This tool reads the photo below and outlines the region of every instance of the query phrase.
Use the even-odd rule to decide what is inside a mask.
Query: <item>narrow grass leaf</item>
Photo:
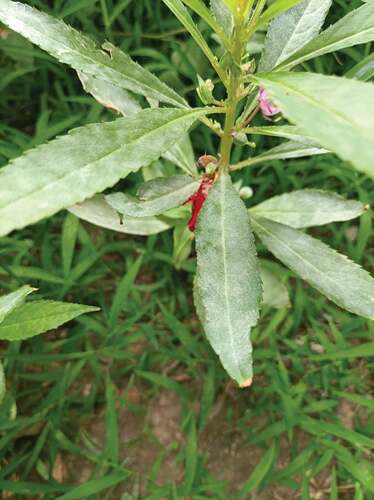
[[[373,142],[374,116],[374,84],[347,79],[310,73],[282,73],[260,74],[253,78],[266,88],[271,98],[280,108],[286,118],[302,128],[303,132],[312,137],[323,147],[334,152],[343,159],[349,161],[360,171],[374,178],[374,153]]]
[[[113,474],[103,477],[90,480],[83,484],[73,489],[69,492],[61,496],[57,497],[60,500],[73,500],[86,499],[90,497],[91,495],[95,495],[106,490],[115,486],[123,481],[128,477],[129,473],[113,473]]]
[[[260,276],[253,236],[247,211],[228,175],[221,175],[210,192],[199,217],[196,234],[197,266],[195,297],[199,304],[197,308],[208,339],[229,375],[242,386],[250,385],[252,377],[252,349],[249,336],[251,328],[257,323],[259,315],[258,309],[262,294]]]
[[[0,170],[0,236],[54,214],[59,210],[80,202],[113,185],[122,178],[157,159],[161,154],[170,148],[177,138],[186,132],[202,111],[198,110],[148,109],[128,118],[120,118],[112,122],[89,125],[73,130],[69,134],[28,152]]]
[[[305,228],[327,224],[338,221],[347,221],[360,216],[365,212],[365,204],[352,200],[347,200],[336,193],[313,189],[303,189],[280,195],[270,198],[263,202],[251,208],[250,213],[296,228]]]
[[[311,237],[288,226],[262,218],[253,217],[253,224],[254,229],[268,249],[281,261],[305,280],[330,299],[340,306],[354,313],[374,320],[374,279],[359,266],[323,243]]]
[[[261,459],[256,466],[250,476],[241,489],[238,495],[238,498],[248,498],[248,495],[260,487],[263,481],[273,466],[276,460],[277,454],[277,446],[274,440],[271,446],[264,454]]]
[[[113,464],[117,464],[119,460],[119,444],[118,421],[118,416],[116,407],[115,394],[115,388],[108,374],[106,382],[106,444],[104,453],[107,460]]]
[[[56,328],[82,314],[97,311],[99,308],[77,304],[43,300],[39,300],[22,305],[18,307],[4,319],[0,326],[0,339],[10,341],[23,340]]]
[[[77,240],[79,224],[79,219],[71,213],[66,216],[63,224],[61,244],[62,258],[64,276],[67,277],[70,271],[73,259],[75,246]]]

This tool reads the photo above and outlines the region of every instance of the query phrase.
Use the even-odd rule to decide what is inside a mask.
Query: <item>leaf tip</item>
[[[253,381],[253,378],[252,377],[239,384],[240,389],[244,389],[247,388],[251,386]]]

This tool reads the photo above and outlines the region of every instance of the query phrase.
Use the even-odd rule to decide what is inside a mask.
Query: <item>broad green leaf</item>
[[[359,44],[370,42],[374,40],[374,3],[371,1],[357,9],[352,11],[333,25],[324,31],[317,37],[295,53],[282,62],[277,69],[283,71],[310,59],[321,55],[353,46]]]
[[[262,218],[253,217],[253,227],[263,242],[276,257],[305,280],[338,305],[351,312],[370,319],[374,319],[374,279],[364,270],[345,256],[338,253],[320,241],[313,238],[288,226]]]
[[[367,81],[371,80],[374,76],[374,52],[363,59],[346,73],[344,76],[347,78],[353,78],[362,81]]]
[[[90,94],[101,104],[105,107],[116,111],[120,113],[124,116],[135,114],[142,109],[140,105],[132,95],[130,92],[119,86],[102,79],[98,76],[88,75],[80,71],[77,72],[85,91]]]
[[[281,109],[285,117],[302,128],[303,132],[317,141],[323,147],[334,152],[343,159],[349,161],[360,171],[374,178],[374,154],[373,141],[374,119],[374,85],[347,79],[302,72],[298,73],[283,73],[261,74],[253,78],[265,87],[271,98]]]
[[[224,0],[210,0],[210,4],[213,14],[220,25],[221,25],[228,36],[231,36],[233,30],[234,24],[234,19],[232,13],[225,4]]]
[[[122,193],[114,193],[106,196],[105,199],[113,209],[122,214],[133,217],[148,217],[163,214],[168,210],[184,204],[189,197],[199,188],[200,180],[195,180],[188,176],[172,176],[169,177],[154,179],[141,188],[139,199],[127,195]]]
[[[322,225],[337,221],[346,221],[358,217],[364,213],[366,207],[363,203],[352,200],[347,200],[336,193],[313,189],[303,189],[273,197],[251,208],[250,212],[257,217],[263,217],[296,228],[304,228]]]
[[[173,253],[172,257],[173,263],[176,269],[181,269],[181,268],[190,255],[192,247],[193,236],[187,225],[186,221],[182,221],[175,226],[173,234]]]
[[[209,340],[227,372],[242,386],[250,385],[252,377],[252,349],[250,341],[250,329],[257,323],[259,315],[259,305],[262,293],[259,269],[254,242],[247,210],[234,187],[228,175],[221,175],[209,193],[198,220],[196,235],[197,267],[196,282],[197,310]]]
[[[243,166],[251,166],[274,160],[279,160],[292,159],[315,155],[319,155],[328,153],[328,151],[318,146],[315,141],[306,139],[304,142],[292,141],[288,141],[268,150],[261,154],[238,164],[237,167],[233,165],[233,170],[239,169]]]
[[[260,264],[261,279],[263,287],[263,304],[273,307],[277,309],[290,308],[290,301],[289,294],[287,288],[280,280],[275,274],[270,271],[264,266]]]
[[[1,360],[0,361],[0,406],[2,402],[6,393],[6,384],[4,371],[3,366]]]
[[[8,294],[0,297],[0,324],[8,314],[9,314],[17,307],[23,303],[28,295],[35,291],[36,289],[26,285],[13,292]]]
[[[266,38],[264,52],[259,67],[261,71],[269,71],[287,59],[316,36],[320,31],[332,2],[332,0],[305,0],[302,2],[276,17],[270,24]]]
[[[120,112],[124,116],[129,116],[139,112],[143,109],[132,95],[132,94],[115,84],[110,83],[102,79],[98,76],[87,75],[78,71],[78,75],[86,92],[90,93],[98,102],[104,106]],[[185,134],[181,139],[176,142],[169,151],[165,152],[163,157],[175,164],[188,173],[192,175],[196,175],[197,171],[194,158],[194,155],[189,135]]]
[[[80,315],[98,310],[98,308],[90,306],[68,303],[45,300],[39,300],[27,303],[20,306],[13,310],[3,321],[0,325],[0,340],[16,341],[23,340],[40,334],[56,328]]]
[[[104,195],[99,195],[69,208],[68,210],[79,218],[95,225],[121,233],[145,236],[159,233],[168,229],[172,226],[166,220],[162,220],[155,217],[139,218],[126,217],[121,219],[119,215],[105,200]]]
[[[87,75],[96,76],[100,75],[100,79],[124,89],[179,107],[186,107],[187,105],[183,98],[153,75],[133,61],[124,53],[107,42],[100,48],[88,37],[83,35],[63,22],[37,10],[27,5],[9,0],[0,0],[0,20],[9,27],[45,50],[62,62]]]
[[[148,109],[128,118],[121,118],[109,123],[94,124],[73,130],[67,135],[28,152],[0,170],[0,236],[8,234],[12,230],[21,228],[53,214],[62,209],[78,203],[115,184],[120,179],[157,159],[163,153],[170,148],[177,138],[186,132],[202,111],[198,110]]]

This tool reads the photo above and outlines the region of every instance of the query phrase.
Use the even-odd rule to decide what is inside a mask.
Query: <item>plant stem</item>
[[[232,52],[233,62],[233,68],[231,69],[229,83],[227,89],[228,96],[226,103],[226,116],[223,136],[221,141],[220,158],[220,163],[219,168],[220,172],[227,172],[229,169],[231,154],[233,143],[233,134],[232,134],[235,124],[237,112],[237,108],[240,100],[239,89],[240,91],[241,80],[240,67],[244,49],[243,37],[244,19],[238,19],[235,26]]]

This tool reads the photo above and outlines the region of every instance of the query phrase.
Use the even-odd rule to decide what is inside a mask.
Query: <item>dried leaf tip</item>
[[[251,379],[248,379],[239,385],[240,388],[242,389],[247,388],[251,386],[253,381],[253,378],[249,378]]]

